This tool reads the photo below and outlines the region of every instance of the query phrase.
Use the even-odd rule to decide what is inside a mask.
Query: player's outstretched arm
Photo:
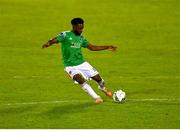
[[[104,46],[97,46],[89,43],[87,48],[92,51],[98,51],[105,50],[116,51],[117,49],[117,47],[115,46],[110,45]]]
[[[56,37],[51,39],[48,41],[48,42],[42,45],[42,49],[46,48],[54,44],[57,44],[58,42]]]

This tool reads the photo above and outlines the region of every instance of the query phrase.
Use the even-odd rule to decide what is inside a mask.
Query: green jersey
[[[88,44],[88,41],[82,36],[77,35],[71,31],[65,31],[67,32],[62,32],[57,36],[57,40],[60,44],[61,42],[62,57],[64,66],[66,67],[67,66],[74,66],[79,65],[84,62],[84,59],[81,51],[81,47],[87,48]]]

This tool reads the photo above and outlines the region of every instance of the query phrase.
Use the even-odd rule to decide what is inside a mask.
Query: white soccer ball
[[[125,102],[126,98],[126,96],[125,92],[121,91],[123,90],[119,90],[113,93],[113,98],[114,102],[122,103]]]

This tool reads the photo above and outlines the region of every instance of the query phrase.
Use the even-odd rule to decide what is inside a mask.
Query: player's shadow
[[[0,118],[3,114],[4,115],[10,114],[8,115],[15,114],[20,114],[24,113],[28,111],[32,111],[33,110],[33,106],[24,106],[18,107],[20,106],[16,107],[18,106],[12,106],[8,108],[0,108]]]
[[[60,118],[64,116],[65,115],[80,113],[86,112],[88,109],[89,108],[92,106],[96,105],[95,104],[91,102],[87,103],[83,103],[71,104],[63,105],[55,107],[52,109],[43,113],[42,114],[47,116],[51,118]]]

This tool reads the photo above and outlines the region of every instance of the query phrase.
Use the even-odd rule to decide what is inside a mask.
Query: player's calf
[[[100,98],[100,96],[95,93],[95,92],[91,87],[91,86],[86,83],[84,79],[80,74],[76,74],[73,78],[73,80],[77,81],[82,87],[83,90],[87,93],[93,98],[95,99],[95,103],[99,103],[104,101]]]
[[[107,96],[111,97],[112,96],[112,92],[105,87],[105,83],[103,79],[97,83],[100,85],[98,87],[101,91],[105,93],[106,95]]]
[[[100,90],[106,94],[106,96],[110,96],[111,97],[112,96],[112,92],[109,90],[107,90],[106,86],[105,88],[105,83],[103,79],[98,75],[92,78],[97,82],[99,86],[98,87]]]

